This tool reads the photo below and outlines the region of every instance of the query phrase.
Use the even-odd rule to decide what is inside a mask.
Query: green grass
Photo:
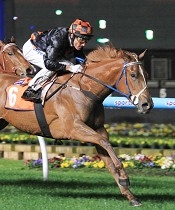
[[[42,179],[42,169],[29,169],[25,167],[23,161],[17,161],[0,159],[0,210],[104,210],[129,210],[134,208],[130,206],[128,201],[122,197],[111,175],[104,169],[90,169],[86,168],[80,169],[53,169],[49,171],[49,180],[44,182]],[[161,170],[162,169],[147,169],[141,170],[127,169],[130,179],[132,192],[142,201],[143,205],[135,208],[145,210],[174,210],[175,206],[175,184],[174,173]]]

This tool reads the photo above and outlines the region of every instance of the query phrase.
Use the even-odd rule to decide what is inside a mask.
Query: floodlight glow
[[[62,14],[62,10],[56,10],[55,13],[57,15],[61,15]]]
[[[148,40],[153,40],[154,34],[153,30],[147,30],[145,31],[145,35],[147,39]]]
[[[110,41],[108,38],[99,38],[98,37],[97,42],[102,43],[106,43]]]
[[[106,20],[99,20],[99,28],[104,29],[106,28]]]
[[[13,20],[17,20],[18,18],[19,17],[15,16],[14,15]]]

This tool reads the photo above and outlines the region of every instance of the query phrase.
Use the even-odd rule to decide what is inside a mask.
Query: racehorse
[[[64,75],[60,75],[53,84],[47,93],[45,102],[43,105],[43,109],[45,116],[52,138],[62,140],[67,139],[93,143],[95,146],[99,155],[104,162],[107,168],[116,181],[121,192],[130,202],[132,206],[139,206],[141,204],[129,189],[129,178],[125,171],[121,162],[115,153],[109,141],[109,137],[104,125],[105,118],[104,113],[103,100],[114,91],[126,97],[134,104],[139,113],[147,114],[153,107],[153,103],[147,84],[147,75],[138,56],[133,53],[119,49],[119,50],[110,45],[106,45],[103,47],[99,47],[88,54],[87,59],[84,65],[84,71],[80,73],[74,74],[68,72]],[[0,93],[1,94],[0,107],[1,129],[9,123],[20,130],[35,135],[44,136],[42,131],[38,123],[35,111],[19,111],[9,110],[4,107],[6,96],[6,88],[19,79],[19,76],[5,74],[1,74],[0,77],[1,86]]]

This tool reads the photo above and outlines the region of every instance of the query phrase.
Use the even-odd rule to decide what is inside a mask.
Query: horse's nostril
[[[146,110],[151,110],[153,107],[153,105],[149,103],[143,103],[142,106],[143,109]]]
[[[31,68],[27,68],[26,71],[27,74],[33,74],[33,69]]]
[[[26,77],[26,73],[21,73],[20,76],[22,77]]]
[[[149,103],[143,103],[142,105],[142,109],[146,111],[147,109],[147,111],[151,109],[149,108],[151,108]]]
[[[143,102],[142,107],[149,107],[149,104],[148,103],[144,103]]]

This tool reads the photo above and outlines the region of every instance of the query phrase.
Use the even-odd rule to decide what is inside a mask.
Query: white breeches
[[[33,90],[37,90],[41,88],[43,83],[48,80],[51,76],[55,74],[56,73],[45,68],[43,56],[45,55],[45,52],[42,51],[35,48],[35,47],[31,42],[29,39],[24,45],[23,48],[23,54],[26,60],[28,60],[30,63],[35,65],[41,68],[41,69],[29,83],[29,86],[32,87]]]
[[[36,91],[36,90],[40,89],[45,82],[49,80],[48,79],[56,73],[56,72],[48,70],[45,66],[43,57],[45,54],[46,53],[42,51],[37,49],[36,48],[31,42],[29,39],[24,45],[23,48],[23,54],[26,60],[28,60],[30,63],[40,67],[41,69],[29,83],[29,86],[33,88],[32,89]],[[63,60],[60,63],[67,65],[72,65],[74,64],[69,61]]]

